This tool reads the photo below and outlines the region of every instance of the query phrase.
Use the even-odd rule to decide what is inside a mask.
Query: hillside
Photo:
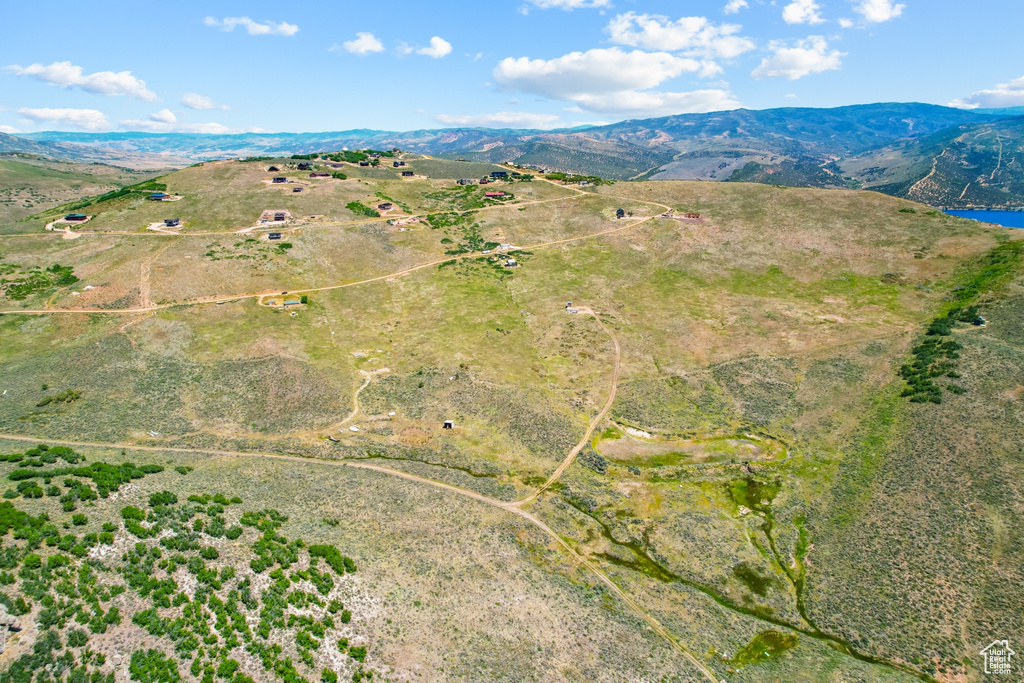
[[[1019,124],[1012,123],[1014,111],[975,111],[915,103],[884,103],[824,109],[788,108],[757,111],[743,110],[625,121],[611,125],[547,131],[455,128],[404,132],[361,130],[315,133],[252,133],[232,135],[43,132],[21,137],[28,151],[45,147],[72,158],[108,160],[123,156],[125,164],[149,168],[162,161],[163,165],[211,159],[308,153],[347,148],[402,149],[422,154],[497,163],[511,162],[611,178],[726,180],[817,187],[868,187],[893,195],[950,206],[1021,206],[1024,196],[1013,179],[1013,167],[1002,168],[1003,178],[980,183],[970,169],[994,169],[1000,162],[999,143],[990,131],[1001,129],[1010,167],[1019,141]],[[908,189],[930,172],[933,159],[947,150],[942,166],[912,198]],[[15,148],[15,137],[0,138],[0,149]],[[962,135],[961,147],[960,151],[949,146]],[[959,197],[969,181],[976,187]]]
[[[680,181],[569,184],[539,175],[461,186],[454,180],[511,170],[481,161],[451,161],[405,152],[400,167],[282,158],[204,162],[77,205],[89,221],[45,229],[65,208],[0,225],[0,472],[9,486],[0,598],[24,628],[7,640],[11,673],[49,665],[100,677],[173,671],[183,681],[471,680],[958,683],[984,680],[977,654],[989,641],[1022,633],[1021,583],[1021,386],[1022,233],[964,220],[877,192]],[[119,474],[118,488],[80,468],[88,466]],[[842,146],[891,133],[857,131]],[[176,201],[148,200],[159,189]]]

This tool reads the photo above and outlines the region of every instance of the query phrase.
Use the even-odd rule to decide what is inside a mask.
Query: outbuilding
[[[451,430],[454,429],[455,424],[453,420],[445,420],[443,423],[443,429]]]
[[[285,177],[275,177],[272,179],[272,183],[276,184],[287,183],[288,179]]]
[[[383,202],[377,205],[377,209],[381,211],[388,211],[393,209],[393,204],[390,202]]]
[[[282,235],[282,233],[278,232],[272,232],[268,234],[268,239],[271,240],[277,240],[281,239]]]
[[[87,220],[88,216],[84,214],[74,213],[70,213],[72,214],[67,214],[64,218],[65,221],[72,222],[77,222]]]
[[[176,218],[171,218],[163,220],[166,227],[177,227],[180,223],[180,219]]]
[[[274,221],[278,222],[285,221],[286,219],[286,214],[281,212],[274,214]]]
[[[148,199],[154,201],[162,201],[170,197],[167,193],[157,192],[159,193],[154,193],[149,196]]]
[[[412,177],[415,175],[414,171],[408,170],[406,171],[402,171],[401,174],[402,177]]]
[[[624,209],[620,208],[619,207],[616,211],[616,217],[617,219],[621,219],[625,217],[626,213]]]

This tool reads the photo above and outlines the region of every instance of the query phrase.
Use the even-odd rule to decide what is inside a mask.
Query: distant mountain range
[[[284,155],[350,148],[401,148],[408,151],[444,157],[526,164],[617,179],[689,179],[760,182],[783,185],[865,188],[950,208],[1024,208],[1024,107],[999,110],[967,110],[917,103],[882,103],[825,109],[793,108],[730,111],[625,121],[605,126],[552,130],[455,128],[398,132],[361,129],[335,132],[219,135],[142,133],[81,133],[45,132],[19,136],[0,135],[0,152],[21,151],[70,159],[172,166],[214,158]]]

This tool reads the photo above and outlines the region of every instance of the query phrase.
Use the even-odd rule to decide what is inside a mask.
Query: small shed
[[[442,429],[446,429],[450,430],[454,429],[455,424],[453,420],[444,420]]]

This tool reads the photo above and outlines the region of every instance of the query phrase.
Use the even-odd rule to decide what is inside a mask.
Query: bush
[[[160,506],[173,505],[178,502],[177,496],[173,493],[166,491],[152,494],[149,498],[149,503],[150,507],[156,507]]]
[[[78,526],[83,526],[87,524],[88,520],[87,515],[80,513],[72,515],[72,521],[73,525]]]
[[[211,546],[206,546],[202,548],[200,555],[207,560],[214,560],[219,558],[219,553],[215,547]]]
[[[181,678],[175,661],[165,656],[163,652],[153,649],[144,651],[138,650],[132,653],[129,668],[130,678],[141,683],[178,683]]]
[[[120,513],[123,519],[128,520],[141,521],[145,520],[146,515],[144,511],[134,506],[127,506],[122,508]]]
[[[367,648],[364,646],[357,646],[349,648],[348,653],[351,658],[355,660],[360,662],[364,662],[367,655]]]

